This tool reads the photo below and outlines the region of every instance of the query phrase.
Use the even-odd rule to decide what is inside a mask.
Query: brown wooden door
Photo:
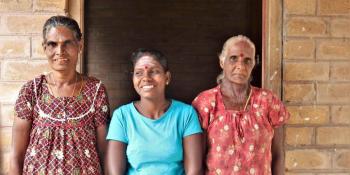
[[[172,74],[172,81],[167,92],[169,97],[190,103],[199,92],[216,86],[216,77],[221,70],[219,66],[218,55],[225,40],[233,35],[244,34],[251,38],[256,45],[257,55],[261,55],[261,1],[257,0],[194,0],[190,1],[186,0],[168,1],[161,0],[143,1],[111,0],[97,1],[87,0],[85,6],[85,37],[86,41],[85,52],[85,72],[102,80],[107,87],[112,108],[137,98],[131,83],[129,54],[140,47],[157,49],[161,51],[168,57],[170,70]],[[261,87],[261,64],[254,70],[253,84]]]

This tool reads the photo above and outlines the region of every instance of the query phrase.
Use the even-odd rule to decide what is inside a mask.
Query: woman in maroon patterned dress
[[[100,81],[92,77],[88,77],[76,72],[76,67],[79,53],[83,46],[81,38],[81,33],[77,22],[70,18],[62,16],[54,16],[47,20],[43,29],[43,48],[48,59],[49,65],[52,70],[50,73],[40,75],[25,84],[20,91],[18,98],[15,105],[15,116],[13,130],[13,141],[10,174],[38,174],[42,175],[55,174],[72,174],[76,175],[83,174],[102,174],[102,161],[104,157],[106,129],[106,122],[109,117],[109,105],[105,87]]]
[[[246,37],[241,35],[232,37],[225,42],[223,49],[220,55],[220,65],[224,72],[219,77],[218,86],[200,93],[193,102],[193,105],[199,113],[201,124],[204,132],[206,143],[206,175],[212,175],[216,174],[229,175],[271,175],[271,146],[275,128],[285,123],[289,115],[281,101],[269,90],[254,87],[249,84],[252,69],[255,65],[255,45]]]

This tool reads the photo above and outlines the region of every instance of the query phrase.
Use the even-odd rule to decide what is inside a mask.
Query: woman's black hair
[[[81,40],[82,36],[82,34],[78,24],[75,20],[69,17],[63,16],[52,16],[52,17],[48,19],[45,23],[43,27],[43,38],[45,43],[46,41],[46,37],[47,33],[51,28],[59,26],[63,26],[68,28],[69,29],[73,32],[75,38],[79,41]]]
[[[155,49],[138,48],[135,52],[132,53],[131,58],[131,59],[133,66],[134,67],[136,63],[141,57],[146,56],[150,56],[156,60],[156,61],[160,63],[160,64],[166,73],[168,70],[168,65],[167,60],[163,53]]]

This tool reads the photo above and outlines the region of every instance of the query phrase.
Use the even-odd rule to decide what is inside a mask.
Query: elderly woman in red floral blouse
[[[271,91],[251,86],[250,81],[251,72],[255,65],[255,47],[251,40],[244,36],[240,35],[229,38],[224,45],[220,57],[220,65],[224,72],[219,77],[218,86],[200,93],[192,103],[198,112],[200,117],[201,125],[205,132],[206,148],[206,175],[222,174],[225,175],[229,174],[242,175],[271,175],[271,147],[275,128],[284,124],[289,117],[285,107],[282,103]]]
[[[21,89],[15,105],[15,110],[16,114],[13,127],[13,141],[10,174],[17,175],[22,174],[27,175],[72,174],[76,175],[83,174],[92,174],[97,175],[102,174],[102,160],[104,160],[104,152],[106,145],[106,123],[109,117],[109,109],[108,100],[105,87],[101,82],[95,78],[82,75],[76,71],[76,67],[79,53],[83,47],[82,36],[80,29],[76,21],[68,17],[62,16],[54,16],[47,20],[43,28],[43,48],[48,60],[51,72],[46,74],[42,74],[27,82]]]

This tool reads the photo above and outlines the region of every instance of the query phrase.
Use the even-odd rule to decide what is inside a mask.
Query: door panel
[[[257,55],[261,55],[261,1],[251,0],[221,0],[217,1],[207,0],[189,0],[167,1],[162,0],[144,1],[117,1],[113,0],[97,1],[87,0],[85,4],[85,36],[86,42],[84,71],[89,74],[102,80],[107,87],[112,109],[137,98],[137,94],[133,90],[130,73],[131,69],[131,63],[129,59],[131,52],[139,48],[154,48],[160,50],[167,56],[172,77],[172,81],[167,91],[168,97],[184,101],[190,103],[197,94],[216,85],[216,77],[220,72],[218,55],[225,40],[234,35],[243,34],[251,38],[256,45]],[[261,87],[261,64],[255,68],[253,75],[253,84]]]

